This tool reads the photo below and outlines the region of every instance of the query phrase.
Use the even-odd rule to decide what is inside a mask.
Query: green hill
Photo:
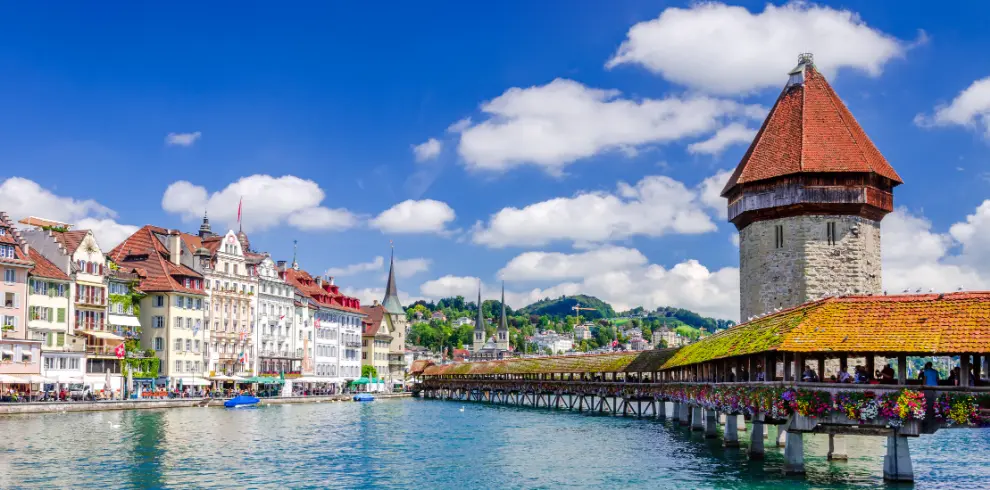
[[[562,318],[566,316],[575,314],[574,306],[579,306],[583,308],[592,308],[594,311],[580,310],[580,316],[591,321],[603,318],[612,318],[616,316],[615,312],[611,305],[593,296],[581,295],[575,296],[564,296],[554,299],[546,298],[517,310],[517,314],[523,315],[535,315],[539,316],[546,315],[552,317]]]

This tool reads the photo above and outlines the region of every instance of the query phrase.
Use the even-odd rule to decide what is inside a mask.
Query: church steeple
[[[477,352],[483,348],[486,341],[486,332],[485,323],[482,306],[481,283],[479,279],[478,296],[477,304],[478,310],[474,328],[474,336],[473,343],[474,351]]]
[[[205,210],[203,218],[201,225],[199,229],[199,236],[201,239],[213,236],[208,216]]]
[[[496,335],[497,341],[497,346],[499,350],[507,351],[509,347],[509,333],[507,321],[505,301],[504,281],[503,280],[501,295],[501,314],[499,324]]]
[[[394,245],[392,249],[389,268],[389,273],[387,281],[385,296],[382,302],[382,304],[387,312],[394,315],[404,315],[405,313],[402,308],[401,303],[398,297],[394,269]]]

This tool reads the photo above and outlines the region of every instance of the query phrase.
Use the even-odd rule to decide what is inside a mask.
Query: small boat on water
[[[260,400],[256,397],[248,395],[239,395],[223,403],[226,408],[232,408],[245,407],[252,406],[258,404]]]
[[[353,401],[358,402],[370,402],[375,400],[374,396],[370,394],[366,393],[362,393],[358,394],[353,397]]]

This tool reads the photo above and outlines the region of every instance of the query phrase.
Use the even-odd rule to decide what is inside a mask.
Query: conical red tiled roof
[[[814,67],[813,63],[807,62],[792,74],[792,79],[781,93],[754,140],[722,191],[724,197],[737,185],[801,173],[875,173],[892,181],[896,185],[902,183],[901,179],[875,146],[826,80]]]

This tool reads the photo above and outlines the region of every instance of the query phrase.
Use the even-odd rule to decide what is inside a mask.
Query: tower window
[[[775,225],[775,248],[782,248],[784,243],[783,225]]]
[[[829,245],[835,245],[837,241],[836,226],[836,222],[826,222],[826,230],[827,240]]]

